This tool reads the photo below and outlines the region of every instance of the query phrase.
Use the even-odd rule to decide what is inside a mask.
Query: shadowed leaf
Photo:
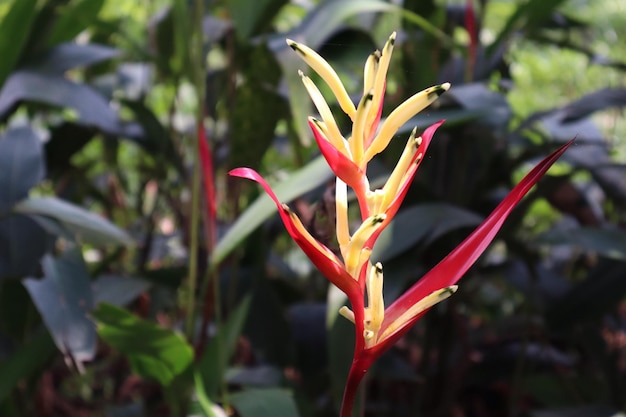
[[[79,241],[96,245],[107,245],[116,244],[129,246],[134,245],[134,239],[123,230],[119,228],[106,219],[81,207],[59,199],[55,197],[41,197],[37,198],[31,198],[23,201],[15,207],[15,212],[26,214],[34,214],[49,217],[59,222],[62,226],[75,235]],[[46,224],[42,223],[45,228]]]
[[[71,357],[73,362],[77,363],[79,367],[82,362],[92,360],[95,353],[96,343],[95,325],[87,317],[88,312],[93,306],[90,278],[80,252],[76,249],[65,251],[58,259],[46,254],[42,262],[44,274],[43,279],[27,278],[22,282],[28,291],[56,345],[63,354]]]

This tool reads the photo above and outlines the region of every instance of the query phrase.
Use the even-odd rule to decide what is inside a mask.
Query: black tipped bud
[[[437,98],[447,91],[447,88],[443,87],[445,86],[439,85],[441,86],[436,86],[431,89],[433,90],[428,93],[428,98],[431,99],[435,99]]]
[[[376,216],[372,219],[373,225],[375,225],[381,223],[385,220],[384,216]]]

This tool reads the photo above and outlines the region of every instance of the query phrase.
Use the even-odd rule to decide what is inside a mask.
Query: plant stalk
[[[187,311],[185,331],[188,340],[192,342],[194,337],[195,311],[198,268],[199,232],[201,201],[201,163],[199,153],[195,150],[192,185],[191,218],[190,222],[189,265],[187,296]],[[194,0],[192,14],[194,18],[191,33],[189,57],[190,61],[189,76],[193,83],[197,99],[196,132],[203,128],[204,110],[204,93],[205,89],[204,82],[204,52],[202,25],[204,10],[203,0]],[[194,149],[198,149],[198,141],[203,140],[201,135],[196,133]]]

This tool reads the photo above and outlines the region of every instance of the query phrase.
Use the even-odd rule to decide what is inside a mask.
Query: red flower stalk
[[[379,189],[371,190],[366,174],[367,164],[376,154],[384,150],[400,127],[449,88],[448,83],[432,87],[414,95],[397,108],[380,124],[386,75],[395,38],[394,32],[382,51],[370,55],[365,66],[363,96],[359,104],[355,107],[335,72],[325,60],[308,47],[289,40],[287,42],[328,85],[335,95],[342,109],[353,121],[351,136],[345,139],[340,132],[328,105],[317,88],[309,78],[299,73],[323,120],[311,118],[309,123],[321,152],[336,176],[336,232],[341,254],[340,258],[309,233],[292,210],[279,200],[265,180],[251,168],[239,168],[231,171],[230,175],[247,178],[259,183],[274,201],[288,232],[322,274],[347,295],[351,308],[343,306],[339,313],[355,324],[356,340],[352,365],[348,377],[341,410],[341,417],[351,416],[355,396],[361,380],[373,362],[387,350],[412,327],[414,323],[434,305],[447,298],[457,290],[456,283],[486,249],[515,205],[561,155],[571,142],[548,156],[523,179],[476,230],[445,258],[391,305],[385,308],[383,297],[383,269],[380,263],[372,264],[370,257],[376,239],[398,211],[421,161],[436,130],[443,122],[434,123],[419,136],[414,129],[396,166],[384,186]],[[348,224],[347,186],[354,190],[360,208],[362,224],[351,234]]]

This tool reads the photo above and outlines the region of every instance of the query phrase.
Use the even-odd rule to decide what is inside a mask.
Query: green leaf
[[[288,118],[288,109],[285,100],[275,90],[273,86],[278,83],[280,76],[280,68],[273,56],[264,45],[258,45],[254,47],[240,47],[242,56],[240,65],[244,70],[244,81],[238,85],[230,121],[232,128],[228,166],[233,167],[239,167],[243,166],[258,169],[263,156],[274,140],[276,124],[281,119]]]
[[[196,395],[196,401],[192,400],[190,410],[193,414],[194,411],[204,413],[204,416],[209,417],[220,417],[223,410],[207,396],[205,388],[203,382],[202,378],[199,372],[194,372],[194,380]]]
[[[35,132],[29,127],[22,127],[18,128],[8,128],[0,138],[0,215],[6,213],[19,201],[23,199],[28,195],[28,191],[42,180],[45,174],[42,143]]]
[[[72,40],[91,25],[96,19],[106,0],[81,0],[71,2],[63,6],[58,18],[53,27],[52,31],[48,36],[47,43],[51,46],[63,42]]]
[[[229,9],[231,18],[237,34],[241,40],[247,40],[251,37],[258,34],[265,26],[269,26],[275,15],[282,6],[288,2],[285,0],[257,0],[253,2],[246,0],[232,0],[226,3]]]
[[[143,320],[127,311],[109,304],[102,303],[91,314],[98,324],[98,333],[105,342],[127,356],[129,360],[134,373],[142,377],[156,379],[161,385],[168,386],[176,376],[180,374],[189,366],[193,359],[193,349],[182,336],[171,330],[163,328],[153,323]]]
[[[256,199],[241,215],[218,243],[213,253],[211,261],[212,267],[216,267],[228,255],[252,232],[276,212],[276,206],[267,195],[263,194]],[[281,200],[287,202],[292,200],[298,196],[315,188],[331,178],[333,174],[323,157],[319,156],[297,171],[291,177],[277,185],[274,190]]]
[[[29,37],[34,19],[37,13],[37,0],[13,0],[11,7],[0,24],[0,56],[3,58],[0,61],[0,85],[2,85],[11,72],[18,63],[24,47]]]
[[[57,46],[37,55],[26,63],[23,69],[29,69],[41,73],[62,75],[67,71],[74,68],[85,67],[113,58],[119,55],[120,51],[114,48],[108,46],[95,44],[89,44],[65,43]]]
[[[101,275],[93,283],[92,287],[95,305],[104,302],[119,306],[124,306],[129,304],[137,298],[142,293],[149,290],[152,285],[149,281],[143,279],[131,277],[115,275]]]
[[[0,363],[0,403],[8,397],[13,389],[23,380],[28,378],[40,369],[48,362],[55,351],[55,345],[47,332],[41,332],[33,337],[25,343],[21,344],[19,348],[1,362]]]
[[[170,68],[172,73],[178,75],[188,74],[193,80],[191,65],[190,48],[189,49],[192,31],[191,17],[185,0],[174,0],[172,11],[172,27],[174,46],[173,51],[174,55],[170,59]]]
[[[94,323],[88,319],[87,314],[93,306],[90,277],[78,248],[64,251],[58,259],[48,255],[44,256],[42,263],[44,274],[42,279],[30,278],[24,279],[23,284],[29,293],[56,345],[64,355],[71,356],[73,361],[78,364],[93,359],[96,347],[96,336]]]
[[[539,25],[549,18],[556,8],[566,0],[527,0],[525,3],[517,7],[515,11],[508,19],[503,28],[494,41],[487,49],[487,56],[489,56],[497,50],[503,42],[507,41],[514,32],[522,28],[529,30]]]
[[[228,364],[233,353],[234,353],[237,340],[241,333],[247,317],[250,305],[251,297],[249,296],[244,299],[232,313],[226,322],[221,325],[218,331],[211,340],[203,354],[201,361],[196,372],[196,390],[202,393],[203,396],[214,399],[218,396],[219,389],[223,382]]]
[[[94,213],[88,211],[81,207],[59,199],[55,197],[40,197],[38,198],[31,198],[24,200],[14,207],[14,211],[18,213],[27,214],[34,214],[48,217],[57,221],[65,228],[75,235],[78,240],[87,243],[95,245],[107,245],[114,244],[132,246],[134,242],[130,235],[110,222],[110,221]]]
[[[589,416],[598,417],[616,417],[616,410],[609,407],[596,406],[575,408],[560,408],[567,407],[576,401],[577,395],[574,393],[583,392],[590,403],[601,404],[608,400],[607,394],[610,390],[606,382],[596,375],[583,374],[579,375],[574,374],[560,375],[556,372],[551,373],[546,371],[533,373],[522,378],[519,386],[542,405],[542,411],[535,411],[529,415],[539,417],[585,417]]]
[[[624,271],[626,267],[626,262],[620,260],[606,259],[601,259],[595,267],[590,270],[588,276],[559,299],[551,303],[546,315],[546,319],[552,328],[561,330],[578,324],[584,321],[591,321],[598,320],[613,310],[623,299],[626,292],[626,279],[624,279]]]
[[[626,232],[616,229],[604,229],[587,227],[589,228],[578,228],[567,230],[552,230],[545,233],[538,237],[538,243],[557,245],[563,244],[578,247],[588,251],[594,252],[601,256],[613,259],[626,260]]]
[[[241,417],[300,417],[292,394],[289,390],[273,388],[266,389],[250,389],[233,394],[230,398],[231,403]]]
[[[11,74],[0,92],[0,115],[6,115],[13,107],[17,103],[24,100],[44,103],[62,108],[70,108],[76,111],[78,115],[78,121],[83,124],[97,127],[105,131],[117,134],[122,134],[126,133],[130,136],[135,136],[136,132],[126,131],[126,126],[121,123],[116,113],[109,104],[108,100],[89,86],[71,81],[58,74],[31,70],[19,70]]]

